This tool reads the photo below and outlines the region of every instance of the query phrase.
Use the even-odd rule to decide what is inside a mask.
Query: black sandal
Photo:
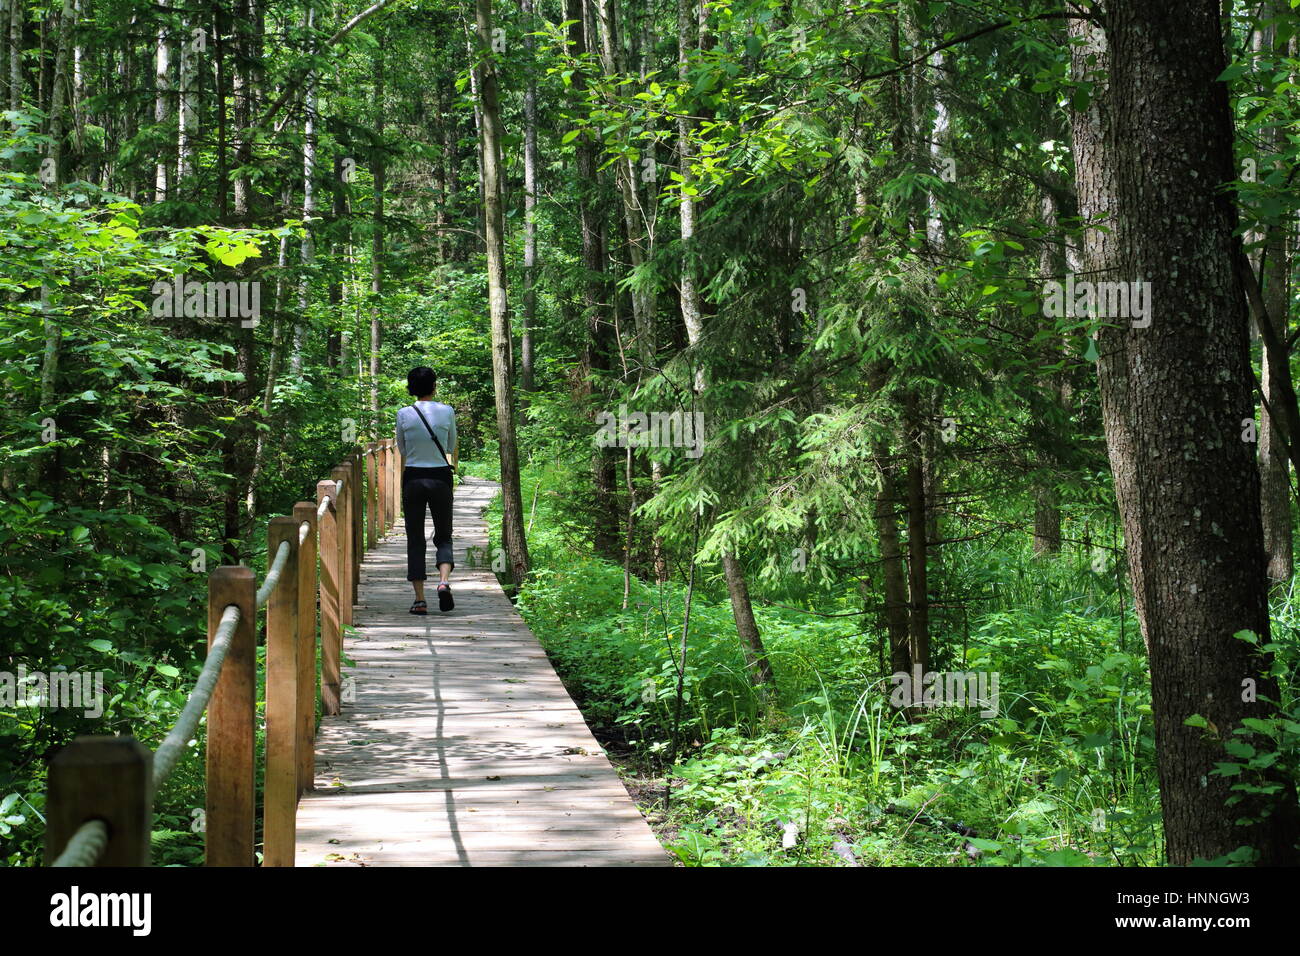
[[[438,586],[439,603],[440,609],[443,613],[454,609],[454,602],[449,584],[443,583]]]
[[[415,600],[411,606],[410,613],[416,615],[427,615],[427,603],[422,600]]]

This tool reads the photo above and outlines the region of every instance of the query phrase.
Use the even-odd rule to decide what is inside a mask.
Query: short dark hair
[[[431,368],[422,366],[412,369],[408,374],[408,381],[407,390],[413,396],[418,397],[432,393],[436,385],[437,378],[435,373]]]

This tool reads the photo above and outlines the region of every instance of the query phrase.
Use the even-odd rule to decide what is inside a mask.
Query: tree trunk
[[[734,555],[728,551],[723,551],[722,558],[724,572],[742,650],[751,684],[757,689],[760,708],[764,708],[768,702],[768,690],[773,686],[773,675],[764,645],[755,619],[743,569]]]
[[[73,38],[71,81],[69,89],[70,106],[73,137],[78,154],[84,153],[84,133],[85,118],[83,110],[85,95],[85,79],[84,70],[85,48],[80,40]],[[72,8],[73,22],[73,29],[82,18],[84,0],[74,0]]]
[[[1261,772],[1279,786],[1276,807],[1261,822],[1239,826],[1233,821],[1260,813],[1254,796],[1228,808],[1233,780],[1213,773],[1225,756],[1223,742],[1249,717],[1271,717],[1278,691],[1266,658],[1232,635],[1248,629],[1267,642],[1269,630],[1259,479],[1251,447],[1241,440],[1241,422],[1252,414],[1248,329],[1232,200],[1218,186],[1235,178],[1227,88],[1216,79],[1225,67],[1216,0],[1164,5],[1141,0],[1113,0],[1099,16],[1102,28],[1083,20],[1070,20],[1070,32],[1085,43],[1071,48],[1075,80],[1093,73],[1093,102],[1072,116],[1080,212],[1086,224],[1085,269],[1110,281],[1151,281],[1151,325],[1135,329],[1127,318],[1108,319],[1098,332],[1098,371],[1103,419],[1127,545],[1131,584],[1150,662],[1158,766],[1168,860],[1175,865],[1219,858],[1246,844],[1257,848],[1262,864],[1297,863],[1295,785],[1275,770]],[[1208,721],[1205,730],[1184,723],[1194,714]],[[1092,71],[1107,70],[1108,86]]]
[[[475,0],[478,53],[475,68],[480,101],[482,139],[480,149],[483,173],[484,216],[492,338],[493,378],[500,450],[500,466],[503,502],[503,538],[515,585],[523,585],[529,571],[529,559],[523,521],[523,511],[515,430],[515,407],[511,354],[512,339],[507,309],[503,199],[501,175],[502,157],[502,130],[498,102],[497,81],[492,52],[492,0]]]
[[[10,58],[9,31],[11,20],[11,6],[20,0],[0,0],[0,103],[9,104],[10,100],[10,84],[11,80],[10,69]]]
[[[1292,542],[1293,538],[1290,471],[1286,448],[1278,424],[1269,410],[1285,400],[1276,386],[1279,375],[1275,358],[1265,349],[1262,361],[1261,390],[1267,403],[1261,410],[1261,426],[1259,436],[1259,467],[1261,479],[1261,513],[1267,561],[1267,576],[1275,584],[1288,581],[1294,573]],[[1288,316],[1290,299],[1288,253],[1285,226],[1269,229],[1266,250],[1263,290],[1267,313],[1281,339],[1285,341],[1289,335]]]
[[[904,424],[907,453],[907,501],[909,616],[908,649],[911,666],[925,672],[929,664],[927,501],[923,449],[923,428],[918,409],[918,399],[915,393],[909,393],[904,402]],[[914,688],[913,700],[920,700],[920,688]]]
[[[41,367],[39,402],[35,419],[39,420],[52,415],[57,396],[59,369],[62,353],[63,332],[60,317],[50,309],[48,286],[43,284],[40,293],[43,326],[45,341]],[[47,458],[42,475],[32,474],[30,483],[32,487],[45,483],[54,476],[54,468]],[[49,489],[56,500],[60,497],[56,490]]]
[[[251,127],[254,113],[252,103],[254,94],[253,81],[254,70],[249,59],[252,55],[252,13],[251,0],[235,0],[234,37],[236,53],[233,65],[233,87],[235,141],[234,146],[236,168],[245,172],[238,172],[234,180],[234,205],[237,225],[247,227],[252,207],[252,178],[247,172],[251,159],[253,133]]]
[[[7,23],[9,59],[8,70],[8,106],[10,110],[16,111],[20,109],[23,100],[22,41],[26,5],[25,0],[10,0],[9,18]],[[16,119],[12,128],[18,128]]]
[[[198,123],[198,113],[196,107],[199,53],[195,48],[194,21],[188,14],[182,21],[182,30],[178,45],[179,65],[178,90],[177,172],[176,180],[179,184],[192,175]]]
[[[1277,354],[1265,347],[1263,351],[1260,386],[1263,397],[1259,438],[1259,468],[1261,480],[1261,511],[1269,580],[1274,584],[1288,581],[1293,573],[1291,486],[1283,422],[1273,420],[1286,398],[1278,386],[1282,377]],[[1261,274],[1264,309],[1275,336],[1282,342],[1288,341],[1290,307],[1288,229],[1286,221],[1272,224],[1265,230]],[[1258,52],[1266,56],[1271,53],[1279,62],[1287,56],[1287,42],[1278,32],[1274,24],[1260,29]],[[1287,144],[1285,138],[1276,126],[1262,132],[1263,149],[1273,155]],[[1274,3],[1271,16],[1280,17],[1289,12],[1281,3]],[[1284,169],[1286,164],[1277,159],[1278,167]]]
[[[1057,491],[1053,477],[1050,473],[1039,478],[1034,488],[1035,506],[1033,545],[1035,554],[1055,554],[1061,551],[1061,516]],[[1058,233],[1058,213],[1056,199],[1050,191],[1043,189],[1040,206],[1044,225],[1044,236],[1039,255],[1039,270],[1043,283],[1061,274],[1061,257],[1055,244]],[[1052,390],[1058,403],[1064,404],[1066,383],[1063,373],[1055,373]],[[1055,464],[1051,455],[1042,455],[1039,467],[1047,471]]]
[[[260,410],[262,421],[274,431],[273,413],[275,389],[282,362],[284,322],[284,297],[285,275],[288,267],[290,238],[286,235],[281,237],[279,246],[272,317],[271,347],[268,356]],[[246,512],[251,520],[257,513],[257,485],[263,470],[267,448],[268,433],[260,428],[255,436],[255,449],[246,502]],[[282,215],[287,219],[290,213],[292,193],[290,186],[286,185],[282,197]]]
[[[482,147],[483,134],[482,127],[481,92],[478,86],[478,75],[471,69],[469,80],[475,129],[475,152],[480,201],[475,207],[479,239],[485,242],[486,228],[484,219],[486,212],[486,205],[482,197],[482,185],[484,178]],[[472,63],[475,59],[473,45],[466,27],[465,40],[467,55]]]
[[[615,176],[622,200],[622,217],[632,271],[638,274],[654,253],[654,233],[651,220],[643,210],[649,207],[649,201],[639,195],[639,178],[634,160],[628,156],[617,163]],[[657,293],[652,289],[632,288],[631,297],[634,320],[638,386],[642,382],[647,371],[653,367],[657,346],[655,339],[655,315],[657,307]],[[629,72],[621,54],[616,14],[617,7],[614,0],[600,0],[599,13],[602,36],[602,61],[606,76],[622,78]],[[627,509],[624,562],[627,570],[632,565],[633,515],[638,498],[635,486],[635,449],[628,447],[626,477],[629,499]],[[651,495],[658,494],[663,467],[654,460],[651,467]],[[662,546],[657,537],[651,546],[657,565],[662,563]]]
[[[584,132],[575,142],[575,163],[578,183],[580,228],[582,239],[584,272],[584,303],[588,333],[583,363],[592,389],[604,388],[599,376],[611,368],[611,325],[607,318],[601,233],[604,205],[600,202],[596,163],[596,147]],[[619,512],[616,494],[615,448],[598,448],[593,449],[592,460],[595,512],[593,524],[594,550],[601,556],[615,560],[620,555]],[[583,0],[567,0],[566,20],[570,21],[569,30],[570,50],[576,58],[587,53],[589,36],[584,25],[587,21]],[[585,84],[579,73],[573,75],[573,94],[576,104],[583,101]]]
[[[689,342],[694,346],[702,338],[703,322],[694,261],[696,205],[694,197],[689,194],[693,179],[691,171],[694,152],[692,137],[692,122],[685,114],[677,118],[679,174],[682,178],[679,211],[682,263],[679,281],[680,293],[680,309]],[[678,79],[683,84],[688,83],[690,54],[698,45],[698,16],[702,16],[702,10],[697,13],[696,0],[678,0]],[[696,370],[695,390],[702,391],[704,386],[704,369],[697,359],[694,363]]]
[[[371,413],[377,417],[379,409],[379,393],[380,351],[382,332],[382,303],[383,281],[385,161],[383,140],[384,130],[384,56],[382,45],[375,55],[375,75],[374,96],[376,149],[373,160],[373,190],[374,212],[372,240],[371,283],[372,304],[370,322],[369,373],[369,393]]]
[[[460,198],[460,187],[458,175],[459,163],[458,164],[459,143],[457,132],[458,119],[454,113],[450,113],[444,109],[442,113],[442,177],[446,187],[446,198],[448,214],[444,222],[450,222],[450,213],[455,210]],[[468,244],[464,234],[455,233],[449,242],[451,258],[463,261]],[[454,97],[454,92],[449,91],[444,93],[442,100],[445,103]]]
[[[45,11],[39,21],[38,42],[36,65],[36,102],[39,108],[45,112],[48,118],[52,113],[51,85],[52,67],[49,53],[51,22],[54,16],[51,11]]]
[[[692,122],[683,112],[677,119],[678,174],[682,177],[679,207],[679,235],[682,247],[682,262],[679,275],[679,308],[688,343],[697,346],[703,336],[703,320],[694,259],[696,206],[694,197],[687,192],[692,183],[691,166],[694,154],[691,136]],[[678,78],[683,85],[688,82],[691,53],[698,48],[698,19],[704,12],[696,9],[696,0],[677,0]],[[654,553],[656,579],[661,583],[667,583],[669,573],[667,558],[657,538]],[[697,393],[702,392],[706,383],[705,369],[697,357],[692,363],[694,367],[693,387]],[[661,465],[656,461],[656,484],[660,479]]]
[[[170,49],[166,26],[160,26],[157,33],[155,52],[155,88],[154,123],[161,126],[167,122],[169,114],[168,94],[170,75]],[[158,156],[155,165],[154,202],[165,202],[168,198],[168,187],[170,175],[170,168],[165,155]]]
[[[534,346],[533,339],[536,317],[537,226],[536,219],[537,193],[537,127],[535,56],[537,43],[531,34],[536,28],[534,13],[534,0],[521,0],[526,32],[525,39],[527,77],[524,95],[525,138],[524,143],[524,211],[525,221],[523,282],[524,286],[524,305],[522,318],[519,378],[521,389],[525,392],[534,391]]]
[[[883,585],[883,604],[881,616],[887,632],[890,651],[890,665],[892,673],[911,674],[909,643],[909,599],[898,526],[898,503],[900,499],[898,469],[885,440],[876,440],[874,447],[874,463],[879,474],[880,486],[874,501],[874,523],[877,534]],[[868,371],[868,389],[874,393],[881,393],[886,388],[888,367],[882,362],[874,364]],[[869,215],[869,203],[866,185],[860,181],[855,187],[855,212],[860,218]],[[865,235],[859,242],[858,256],[865,262],[869,254],[869,239]]]
[[[223,470],[231,477],[225,495],[223,549],[228,563],[238,563],[243,554],[238,542],[245,540],[245,512],[254,456],[250,433],[249,403],[256,394],[254,329],[236,321],[233,333],[236,343],[236,368],[242,379],[227,389],[234,419],[228,425],[223,447]],[[254,78],[261,54],[252,37],[252,11],[247,0],[238,0],[235,11],[234,52],[235,72],[233,88],[235,126],[239,131],[236,143],[236,164],[240,171],[235,180],[233,217],[236,224],[246,225],[252,214],[253,188],[249,171],[251,156],[250,128],[254,109]],[[247,282],[248,264],[236,268],[236,279]]]
[[[342,339],[344,288],[344,278],[337,266],[329,274],[328,294],[330,322],[326,340],[326,363],[328,367],[337,371],[342,369]],[[331,243],[332,260],[336,263],[342,263],[350,243],[350,227],[347,215],[347,192],[343,184],[343,157],[336,154],[333,161],[333,191],[332,214],[336,225]],[[300,356],[300,351],[295,349],[295,356]]]
[[[888,636],[890,651],[890,665],[893,673],[911,673],[908,583],[904,571],[897,516],[898,486],[896,469],[889,457],[888,449],[884,442],[878,442],[875,457],[881,483],[875,502],[875,524],[877,531],[883,582],[884,600],[882,616]]]
[[[58,26],[53,78],[51,84],[50,126],[51,150],[56,182],[62,184],[66,177],[65,151],[67,135],[70,92],[71,86],[68,65],[72,41],[71,35],[73,26],[74,13],[72,0],[63,0]]]
[[[227,171],[227,99],[229,95],[224,34],[227,16],[224,7],[218,7],[213,13],[214,76],[215,100],[217,123],[216,169],[215,185],[217,193],[218,218],[223,222],[227,221],[229,191]]]
[[[310,301],[311,272],[315,257],[314,225],[309,222],[305,227],[299,254],[302,269],[298,289],[298,313],[291,325],[290,369],[296,379],[302,373],[308,328],[307,318]],[[315,169],[317,153],[317,72],[311,71],[305,79],[303,125],[303,219],[314,217],[316,207],[315,190]],[[309,3],[306,13],[306,31],[310,34],[315,30],[315,7]],[[335,167],[336,178],[334,188],[341,191],[338,179],[342,166],[336,162]]]

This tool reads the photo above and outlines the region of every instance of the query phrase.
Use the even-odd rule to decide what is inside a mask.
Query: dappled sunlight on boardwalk
[[[489,570],[464,564],[467,547],[483,553],[487,540],[482,512],[497,491],[495,483],[468,478],[456,491],[455,611],[442,615],[430,581],[430,614],[423,618],[408,614],[412,594],[405,579],[405,539],[399,527],[364,559],[356,617],[357,633],[345,642],[345,699],[341,716],[323,718],[317,742],[315,793],[303,796],[297,818],[297,865],[473,865],[670,865],[670,860],[633,803],[538,644]]]

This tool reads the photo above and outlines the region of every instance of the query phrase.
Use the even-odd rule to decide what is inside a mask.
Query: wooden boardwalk
[[[302,797],[297,818],[297,866],[666,866],[672,863],[640,814],[534,637],[500,588],[490,568],[467,566],[466,548],[484,552],[488,537],[483,513],[499,487],[493,482],[470,478],[457,488],[454,517],[457,567],[452,577],[456,609],[442,615],[430,581],[428,617],[410,616],[411,590],[405,579],[405,538],[400,526],[366,556],[361,573],[355,635],[346,641],[343,714],[324,718],[317,739],[315,791]]]

